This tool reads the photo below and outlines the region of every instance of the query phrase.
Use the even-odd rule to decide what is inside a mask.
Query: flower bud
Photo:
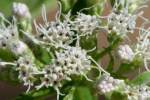
[[[22,55],[28,48],[27,47],[23,42],[19,41],[16,43],[12,44],[11,48],[10,48],[12,52],[16,55]]]
[[[17,2],[13,3],[12,12],[16,17],[20,19],[21,18],[25,18],[30,19],[31,17],[31,15],[28,8],[25,4],[21,3],[15,3]]]
[[[134,54],[132,50],[129,46],[130,45],[121,45],[119,46],[118,55],[119,55],[121,59],[129,61],[132,61],[134,57]]]
[[[104,77],[103,75],[98,83],[97,87],[100,92],[104,94],[107,93],[112,92],[110,91],[118,90],[123,83],[124,85],[124,81],[122,80],[112,78],[114,77],[104,75]]]

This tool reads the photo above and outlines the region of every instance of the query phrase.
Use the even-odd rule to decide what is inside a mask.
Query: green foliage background
[[[34,17],[40,14],[41,10],[39,9],[41,9],[41,5],[43,4],[46,5],[47,9],[50,10],[52,9],[50,8],[54,8],[55,5],[56,7],[56,1],[58,0],[0,0],[0,12],[1,12],[8,16],[9,15],[11,15],[11,10],[10,10],[12,6],[13,2],[22,2],[26,4],[27,4],[27,5],[29,8],[31,12],[33,17]]]

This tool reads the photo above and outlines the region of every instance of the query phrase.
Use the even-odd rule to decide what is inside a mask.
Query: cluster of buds
[[[108,29],[110,32],[114,32],[120,36],[123,37],[127,35],[128,32],[133,33],[136,26],[136,23],[137,15],[132,15],[128,13],[127,9],[125,9],[121,11],[112,11],[112,12],[108,17]]]
[[[97,86],[98,90],[101,92],[99,93],[103,93],[103,94],[111,92],[120,88],[118,87],[125,82],[123,80],[115,79],[113,77],[106,75],[104,75],[99,82]]]
[[[30,19],[31,17],[31,15],[28,8],[25,4],[21,3],[18,3],[14,2],[13,5],[12,12],[16,17],[20,19],[21,17],[21,19],[24,18]]]
[[[96,29],[100,28],[100,22],[101,24],[100,18],[99,20],[96,16],[92,15],[94,16],[84,14],[82,13],[78,13],[77,17],[74,19],[73,24],[74,29],[82,35],[84,36],[91,35]]]
[[[120,45],[118,50],[118,54],[121,59],[127,61],[133,61],[134,57],[134,53],[132,49],[131,49],[129,45],[125,44],[127,45]]]

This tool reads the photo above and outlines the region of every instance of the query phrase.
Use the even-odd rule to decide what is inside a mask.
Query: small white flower
[[[14,2],[13,4],[12,11],[15,16],[19,18],[31,18],[31,15],[28,8],[25,4],[21,3],[18,3]]]
[[[99,20],[96,16],[92,15],[94,16],[90,15],[87,15],[82,13],[78,13],[77,17],[74,19],[73,24],[74,29],[80,34],[84,36],[89,35],[91,35],[98,27],[99,29],[100,23],[100,18]]]
[[[7,23],[10,25],[6,26],[3,22],[0,24],[0,34],[1,32],[0,37],[0,48],[3,48],[8,49],[16,55],[17,55],[17,56],[22,54],[26,51],[27,51],[28,48],[26,44],[19,40],[19,35],[17,27],[15,20],[14,18],[14,22],[12,25],[11,23],[7,21]],[[6,20],[5,18],[4,20]]]
[[[69,23],[69,19],[64,19],[62,22],[56,15],[56,21],[52,21],[50,22],[48,21],[46,15],[46,11],[44,7],[42,13],[44,24],[40,25],[42,24],[36,24],[36,21],[35,24],[34,22],[37,33],[35,37],[37,40],[37,42],[41,42],[40,43],[53,46],[57,48],[58,47],[63,47],[65,45],[70,45],[68,44],[72,43],[74,34],[74,31],[72,31],[70,21]]]
[[[133,33],[136,26],[136,23],[137,15],[132,15],[128,13],[127,9],[125,9],[119,12],[118,10],[118,12],[112,11],[108,17],[108,30],[111,32],[115,32],[116,34],[121,36],[122,37],[127,36],[127,33]]]
[[[139,100],[146,100],[150,99],[150,88],[147,86],[140,86],[139,89],[138,97],[139,95],[138,99],[139,97]]]
[[[23,57],[25,58],[21,57],[20,57],[16,63],[17,63],[16,68],[17,66],[17,71],[19,71],[19,75],[18,78],[22,81],[23,81],[25,86],[28,85],[27,93],[29,91],[31,86],[33,86],[35,77],[36,74],[40,73],[36,67],[33,63],[34,62],[30,60],[30,57]]]
[[[132,61],[134,57],[134,53],[130,47],[128,46],[130,45],[121,45],[119,46],[118,55],[119,55],[121,59],[129,61]]]
[[[0,47],[5,47],[9,48],[10,45],[12,45],[12,43],[15,43],[19,41],[18,31],[17,26],[14,18],[13,22],[14,20],[14,23],[12,24],[8,21],[6,20],[8,19],[4,19],[3,18],[4,22],[0,23],[0,34],[1,32],[0,37]],[[7,26],[4,24],[5,22],[8,23],[8,26]]]
[[[37,30],[37,34],[36,36],[38,40],[39,38],[39,40],[50,44],[56,47],[60,47],[64,45],[67,45],[72,42],[74,34],[75,33],[71,30],[70,25],[69,23],[65,21],[61,22],[62,21],[58,21],[54,22],[50,22],[48,25],[40,26],[39,26],[35,24]]]

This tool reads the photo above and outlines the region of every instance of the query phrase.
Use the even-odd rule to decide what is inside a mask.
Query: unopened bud
[[[21,3],[15,3],[17,2],[13,3],[12,11],[14,15],[18,18],[29,18],[30,20],[31,16],[31,15],[28,8],[25,4]]]
[[[118,55],[119,55],[121,59],[129,61],[132,61],[134,57],[134,53],[130,47],[128,46],[130,45],[121,45],[119,46]]]

